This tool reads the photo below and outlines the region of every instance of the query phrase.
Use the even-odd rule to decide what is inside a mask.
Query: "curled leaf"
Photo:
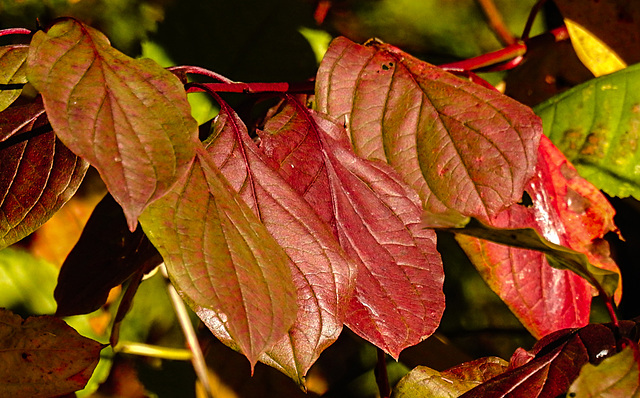
[[[0,47],[0,112],[7,108],[18,98],[22,91],[22,86],[27,83],[26,74],[26,66],[25,62],[27,57],[29,47],[24,45],[14,45],[10,46]],[[6,88],[1,86],[6,84]]]

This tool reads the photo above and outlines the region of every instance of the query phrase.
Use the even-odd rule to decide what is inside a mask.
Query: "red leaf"
[[[286,336],[279,341],[261,357],[261,361],[277,368],[301,383],[308,370],[323,350],[335,341],[341,332],[356,273],[356,266],[346,255],[328,228],[305,201],[271,168],[270,161],[258,149],[249,136],[246,127],[232,109],[222,102],[220,115],[215,119],[212,136],[207,142],[209,154],[230,183],[254,212],[291,259],[292,271],[298,292],[298,315],[293,327]],[[230,346],[229,340],[220,329],[213,332]]]
[[[267,133],[263,138],[265,150],[279,165],[279,170],[289,183],[313,205],[324,202],[329,204],[318,209],[323,218],[333,227],[342,247],[359,265],[355,296],[351,302],[346,324],[358,334],[397,358],[402,350],[421,341],[433,333],[439,323],[444,307],[442,262],[435,246],[435,232],[422,227],[419,197],[397,175],[393,169],[383,162],[363,160],[354,155],[345,138],[345,132],[330,121],[305,108],[296,101],[290,101],[280,114],[265,126]]]
[[[0,395],[4,397],[47,397],[58,396],[82,389],[86,384],[99,360],[100,352],[105,346],[80,335],[63,321],[52,316],[31,317],[25,320],[7,310],[0,309]]]
[[[362,47],[342,37],[333,41],[322,62],[317,76],[316,93],[319,110],[348,127],[356,153],[364,158],[384,160],[391,164],[420,195],[429,220],[433,225],[470,216],[486,221],[503,209],[519,200],[525,185],[532,175],[536,161],[536,150],[542,130],[540,121],[529,108],[499,93],[461,79],[425,62],[420,61],[392,46],[373,41]]]
[[[197,136],[197,123],[191,116],[184,89],[179,79],[149,59],[136,60],[128,57],[111,47],[107,38],[99,32],[72,19],[64,19],[51,27],[47,32],[37,31],[33,37],[28,56],[28,80],[42,94],[49,119],[57,135],[73,152],[90,162],[100,173],[110,192],[123,207],[130,229],[135,230],[138,216],[149,203],[165,194],[168,190],[188,169],[194,158],[194,147]]]
[[[514,355],[511,362],[511,369],[464,394],[463,398],[485,397],[489,396],[498,398],[505,397],[517,398],[521,397],[534,398],[553,397],[564,395],[571,384],[577,377],[583,365],[589,363],[598,364],[608,357],[614,355],[617,351],[617,338],[621,337],[626,338],[637,339],[635,333],[636,323],[631,321],[622,321],[619,329],[611,324],[592,324],[580,329],[564,329],[545,337],[536,344],[530,353],[532,359],[523,363],[521,354]]]
[[[0,114],[0,126],[3,130],[4,137],[31,134],[38,134],[26,140],[11,145],[12,138],[4,142],[0,154],[0,247],[5,247],[21,239],[37,229],[43,224],[72,197],[82,181],[89,165],[68,150],[56,137],[52,132],[38,102],[23,106],[13,107]]]
[[[593,265],[618,272],[617,267],[608,254],[608,245],[602,238],[605,233],[615,229],[612,219],[614,213],[604,196],[578,175],[573,167],[547,138],[543,137],[539,151],[539,161],[536,172],[527,189],[534,205],[529,208],[517,204],[493,218],[493,226],[507,228],[534,228],[552,243],[560,244],[585,254]],[[586,280],[569,271],[551,268],[543,253],[495,244],[473,238],[458,236],[458,241],[489,285],[505,302],[533,335],[539,337],[563,328],[584,326],[588,323],[592,291]]]
[[[171,279],[180,294],[211,330],[225,330],[253,366],[263,353],[285,336],[293,324],[297,314],[296,295],[289,264],[291,260],[229,184],[203,149],[198,149],[196,160],[186,175],[164,196],[151,204],[139,219],[147,235],[164,259]]]
[[[111,289],[121,284],[138,270],[142,269],[148,272],[162,262],[162,258],[146,237],[139,226],[133,233],[129,231],[126,220],[120,207],[108,193],[95,208],[85,227],[79,240],[68,255],[61,268],[54,294],[58,306],[56,316],[66,316],[90,313],[104,305]]]

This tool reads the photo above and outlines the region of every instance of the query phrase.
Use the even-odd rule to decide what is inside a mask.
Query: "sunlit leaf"
[[[35,100],[26,104],[16,105],[8,108],[0,114],[0,142],[9,140],[11,137],[18,136],[22,133],[29,133],[33,134],[39,131],[46,131],[51,129],[46,122],[46,118],[43,117],[44,113],[44,108],[41,98]],[[34,132],[32,127],[31,131],[28,126],[33,126],[39,118],[40,122],[38,124],[38,129]],[[6,147],[13,143],[10,141],[3,143]],[[21,137],[17,137],[13,140],[22,140],[27,138]]]
[[[638,143],[640,139],[640,65],[633,65],[625,69],[587,82],[548,100],[535,108],[536,113],[542,118],[545,133],[576,167],[581,176],[612,196],[640,198],[640,147]]]
[[[202,149],[188,172],[165,196],[151,204],[140,218],[144,230],[165,261],[171,280],[183,297],[211,330],[226,330],[242,353],[254,364],[262,354],[287,334],[297,315],[296,292],[291,274],[290,259],[250,209],[235,192]]]
[[[635,398],[640,396],[640,382],[638,349],[637,345],[625,347],[620,353],[605,359],[597,366],[588,363],[583,366],[578,377],[572,384],[569,390],[567,397],[593,398],[609,398],[624,397]]]
[[[4,87],[0,86],[0,112],[4,110],[17,99],[22,91],[22,87],[16,88],[10,86],[16,85],[19,86],[23,85],[27,82],[26,75],[26,67],[25,63],[27,56],[29,47],[24,45],[14,45],[8,46],[0,47],[0,85],[9,85],[10,87]]]
[[[611,324],[594,324],[578,329],[565,329],[547,336],[538,342],[529,353],[517,352],[512,359],[509,369],[505,372],[487,381],[462,395],[463,398],[505,397],[516,398],[523,397],[538,398],[564,396],[572,382],[577,378],[583,365],[590,363],[598,365],[606,358],[617,353],[616,343],[618,337],[638,339],[635,333],[637,323],[630,321],[622,321],[619,328]]]
[[[565,18],[565,24],[569,33],[574,48],[578,56],[583,63],[596,77],[615,72],[626,67],[626,63],[610,48],[592,33],[579,24],[569,19]]]
[[[12,135],[30,134],[36,132],[40,134],[0,149],[0,247],[5,247],[19,240],[33,232],[43,224],[65,203],[71,198],[81,183],[88,167],[87,163],[75,155],[60,142],[51,130],[44,115],[40,113],[24,112],[24,123],[18,123],[20,127],[12,129]]]
[[[356,153],[364,158],[384,160],[391,164],[420,195],[425,210],[435,220],[427,219],[430,224],[437,224],[437,219],[470,216],[485,220],[519,200],[524,186],[531,176],[537,159],[536,150],[542,130],[539,121],[530,109],[499,93],[454,76],[436,67],[421,61],[389,45],[373,42],[363,47],[344,38],[337,38],[331,45],[319,69],[316,85],[318,109],[347,126]]]
[[[62,266],[54,294],[58,306],[56,316],[68,316],[93,312],[105,304],[109,292],[112,288],[121,284],[140,268],[149,271],[162,262],[162,258],[148,240],[139,226],[132,234],[129,230],[121,208],[108,194],[95,208],[85,227],[79,240],[67,257]]]
[[[80,335],[61,320],[50,316],[32,317],[25,320],[7,310],[0,309],[0,395],[10,397],[49,397],[62,395],[82,389],[89,379],[99,359],[100,352],[104,346]]]
[[[299,383],[303,383],[303,378],[322,351],[337,339],[342,329],[356,274],[356,266],[346,255],[326,224],[319,218],[307,202],[293,190],[271,166],[271,162],[259,150],[248,134],[246,127],[236,114],[226,104],[222,104],[221,114],[214,121],[212,137],[207,142],[210,156],[230,183],[254,212],[291,260],[293,278],[297,289],[298,311],[296,322],[288,334],[262,356],[260,360],[281,370]],[[213,330],[219,336],[220,331]]]
[[[397,384],[393,391],[392,398],[421,398],[426,397],[455,398],[493,377],[507,371],[508,363],[500,358],[494,357],[488,357],[464,363],[456,367],[443,372],[439,372],[433,369],[423,366],[419,366],[415,368]]]
[[[197,123],[191,116],[185,92],[179,79],[150,60],[134,60],[112,48],[106,37],[99,32],[72,19],[64,19],[52,26],[47,32],[39,31],[33,37],[28,56],[28,80],[42,94],[49,119],[57,135],[73,152],[85,159],[99,171],[110,192],[122,206],[131,230],[135,229],[138,216],[150,202],[162,196],[186,172],[194,157],[194,142],[197,136]]]
[[[266,134],[262,136],[264,151],[277,162],[280,174],[317,209],[318,214],[332,227],[343,248],[359,265],[355,294],[350,304],[346,325],[358,334],[397,358],[402,350],[421,341],[433,333],[439,324],[444,307],[442,262],[435,246],[435,234],[420,224],[421,209],[419,198],[399,177],[393,169],[383,162],[363,160],[355,155],[346,140],[345,131],[320,115],[305,108],[296,101],[289,101],[288,105],[265,126]]]

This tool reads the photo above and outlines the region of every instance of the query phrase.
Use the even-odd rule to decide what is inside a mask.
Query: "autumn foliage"
[[[178,293],[211,335],[248,358],[252,371],[259,361],[279,370],[304,389],[310,368],[347,328],[377,348],[382,361],[377,370],[380,394],[401,397],[429,396],[437,392],[448,396],[553,397],[596,389],[638,394],[638,334],[636,321],[619,321],[614,311],[623,294],[620,273],[604,235],[615,233],[614,210],[603,193],[638,196],[637,150],[638,102],[608,102],[608,112],[620,116],[614,131],[602,123],[587,125],[579,114],[574,123],[565,108],[588,108],[593,101],[606,101],[608,92],[593,100],[594,92],[638,76],[635,66],[588,82],[531,109],[469,73],[454,73],[423,61],[390,44],[373,39],[361,45],[343,36],[332,40],[320,64],[313,84],[239,83],[194,65],[164,69],[152,60],[132,58],[113,48],[105,35],[75,18],[61,18],[33,33],[20,30],[2,32],[30,34],[30,43],[0,47],[0,240],[3,248],[21,241],[40,228],[77,192],[90,166],[97,171],[108,192],[94,210],[81,237],[62,266],[55,291],[57,317],[21,318],[7,310],[0,312],[0,396],[53,396],[75,392],[85,386],[105,346],[77,334],[60,317],[90,313],[105,305],[110,290],[125,283],[128,288],[118,310],[110,343],[118,344],[118,328],[144,275],[161,266]],[[531,350],[518,349],[509,362],[494,357],[477,359],[444,371],[417,366],[395,386],[385,386],[384,354],[395,358],[437,332],[445,309],[443,257],[437,237],[451,233],[481,276],[538,342]],[[273,100],[256,125],[250,123],[221,93],[234,92]],[[193,118],[187,96],[204,92],[220,107],[215,119],[200,124]],[[589,324],[594,296],[603,302],[612,322]],[[51,355],[62,364],[45,368],[46,354],[60,345],[66,348]]]

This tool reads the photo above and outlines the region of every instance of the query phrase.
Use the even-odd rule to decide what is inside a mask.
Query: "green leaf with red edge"
[[[247,357],[253,366],[261,355],[286,335],[297,315],[296,289],[292,280],[290,259],[250,209],[228,183],[203,148],[199,148],[194,162],[185,176],[164,196],[151,204],[139,218],[146,234],[165,260],[169,275],[177,290],[211,330],[225,329],[242,353]]]
[[[364,160],[355,155],[347,142],[345,130],[290,98],[283,110],[266,124],[262,139],[264,151],[278,164],[279,172],[313,206],[324,202],[326,206],[318,208],[318,212],[333,229],[343,248],[359,265],[356,288],[345,323],[349,328],[396,358],[404,348],[418,343],[433,333],[439,324],[444,308],[444,296],[442,292],[443,274],[441,259],[436,249],[434,231],[422,228],[420,219],[421,209],[419,198],[401,179],[391,167],[382,162]]]
[[[541,142],[539,160],[536,173],[527,190],[533,202],[532,207],[516,205],[504,211],[493,219],[493,227],[479,225],[457,232],[513,246],[504,246],[473,238],[458,236],[459,242],[490,287],[499,295],[534,336],[539,337],[562,328],[584,326],[589,320],[591,293],[587,280],[610,297],[620,298],[619,272],[608,252],[608,245],[603,239],[604,234],[615,229],[613,222],[613,210],[602,194],[577,175],[576,171],[561,153],[544,137]],[[570,270],[583,277],[583,280],[562,270]],[[540,252],[532,252],[521,248],[535,249]]]
[[[61,268],[54,294],[57,304],[56,316],[69,316],[90,313],[104,305],[111,289],[121,284],[140,269],[149,272],[162,262],[162,258],[144,234],[140,226],[133,232],[129,231],[122,209],[108,193],[98,204],[87,222],[80,238],[65,260]]]
[[[7,310],[0,309],[0,395],[10,397],[51,397],[70,393],[82,389],[88,381],[100,358],[100,351],[106,346],[82,336],[60,319],[49,316],[31,317],[25,320]]]
[[[483,398],[489,396],[499,398],[508,397],[512,398],[527,397],[533,398],[554,397],[565,394],[573,381],[577,378],[583,365],[589,363],[597,365],[605,359],[617,353],[617,344],[620,338],[625,339],[637,340],[637,323],[633,321],[621,321],[619,328],[612,324],[591,324],[579,329],[564,329],[544,337],[528,352],[518,349],[512,358],[509,370],[487,381],[462,395],[463,398]]]
[[[566,397],[595,398],[607,398],[626,397],[633,398],[640,397],[640,374],[639,369],[640,355],[638,352],[638,347],[636,343],[632,343],[615,355],[605,359],[597,366],[588,363],[583,366],[578,377],[572,384]]]
[[[43,224],[72,197],[82,181],[88,167],[87,163],[75,155],[58,140],[52,131],[42,110],[42,104],[35,103],[18,107],[13,107],[0,114],[0,125],[4,138],[11,136],[33,135],[33,138],[18,137],[21,141],[12,144],[13,137],[0,144],[0,248],[13,244],[33,232]]]
[[[424,366],[418,366],[401,379],[393,390],[392,398],[421,398],[426,397],[455,398],[493,377],[506,372],[509,363],[497,357],[488,357],[464,363],[446,371],[440,372]]]
[[[351,298],[356,274],[356,265],[346,255],[328,227],[318,216],[307,202],[293,190],[273,168],[270,160],[260,152],[250,137],[244,124],[230,107],[221,101],[221,110],[214,122],[212,135],[207,141],[207,149],[212,159],[229,182],[264,225],[291,260],[292,272],[297,291],[298,309],[297,319],[287,335],[281,339],[261,357],[261,361],[278,369],[303,385],[304,376],[323,350],[333,343],[341,332],[349,302]],[[225,330],[214,328],[213,333],[228,345],[234,345]]]
[[[362,46],[343,38],[333,40],[320,66],[316,82],[317,108],[348,127],[356,153],[364,158],[384,160],[394,167],[420,195],[430,223],[434,225],[466,216],[472,216],[485,221],[521,198],[523,188],[533,173],[536,160],[536,150],[542,130],[540,121],[529,108],[499,93],[454,76],[432,65],[422,62],[392,46],[375,42]]]
[[[0,85],[22,85],[27,83],[26,74],[26,66],[25,62],[27,57],[29,47],[25,45],[13,45],[0,47]],[[12,104],[21,94],[23,88],[4,88],[0,87],[0,111],[4,110]]]
[[[33,36],[28,57],[28,80],[42,95],[49,120],[59,138],[75,153],[85,159],[99,171],[110,192],[123,207],[130,230],[134,231],[139,215],[150,202],[164,195],[188,169],[194,158],[198,123],[192,118],[184,89],[179,79],[150,60],[137,60],[130,58],[111,47],[107,38],[99,32],[73,19],[62,19],[46,31],[39,31]]]

